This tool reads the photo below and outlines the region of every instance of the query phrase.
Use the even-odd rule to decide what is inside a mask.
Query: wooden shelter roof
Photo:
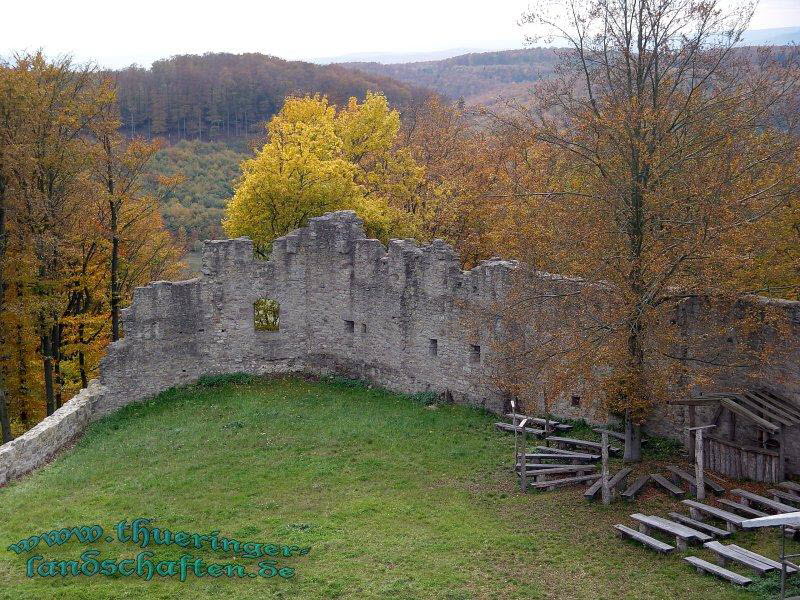
[[[671,404],[693,406],[701,406],[718,405],[754,423],[757,427],[774,434],[779,432],[782,427],[800,424],[800,407],[788,399],[763,389],[734,392],[717,392],[686,399],[671,401]]]

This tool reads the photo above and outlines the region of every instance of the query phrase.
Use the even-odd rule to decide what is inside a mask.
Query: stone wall
[[[452,401],[474,404],[498,412],[505,408],[503,396],[490,385],[486,369],[492,358],[490,341],[497,323],[476,324],[466,317],[471,306],[491,304],[505,297],[516,263],[492,259],[464,272],[453,249],[439,240],[421,248],[410,240],[391,240],[387,249],[379,241],[365,238],[361,221],[349,210],[311,219],[308,226],[276,240],[268,262],[254,257],[252,244],[247,238],[205,242],[201,277],[181,282],[154,282],[135,291],[132,305],[123,311],[124,338],[112,344],[101,364],[99,379],[36,427],[0,448],[0,483],[39,466],[96,419],[169,388],[194,381],[202,375],[241,372],[257,374],[303,371],[341,374],[367,379],[393,390],[410,393],[429,391],[445,394]],[[785,303],[792,353],[776,368],[789,376],[783,390],[800,399],[800,303]],[[280,326],[278,331],[255,330],[253,302],[263,297],[280,302]],[[654,416],[649,428],[655,433],[681,436],[683,412],[670,409]],[[558,399],[554,413],[571,417],[587,416],[585,409],[572,407],[569,398]],[[800,436],[793,434],[794,454],[800,458]],[[759,373],[767,382],[775,373]]]

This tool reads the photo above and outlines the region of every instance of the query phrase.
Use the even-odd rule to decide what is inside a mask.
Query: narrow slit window
[[[480,363],[481,359],[481,347],[478,345],[470,345],[470,363]]]
[[[366,334],[367,332],[367,327],[366,323],[362,323],[361,326],[361,332],[362,334]]]
[[[255,301],[253,305],[254,311],[254,326],[256,331],[278,331],[280,326],[280,305],[275,299],[263,298]]]
[[[429,342],[429,354],[432,356],[437,356],[438,354],[438,340],[436,339],[430,339]]]
[[[344,321],[345,325],[345,331],[348,333],[354,333],[355,329],[355,322],[351,320],[346,320]]]

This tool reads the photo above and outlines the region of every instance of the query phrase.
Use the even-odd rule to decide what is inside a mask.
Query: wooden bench
[[[601,443],[587,440],[569,438],[554,436],[548,436],[546,440],[561,446],[569,446],[581,448],[586,448],[597,452],[601,451]],[[620,448],[615,446],[609,445],[609,453],[616,453],[620,452]]]
[[[666,554],[674,551],[674,547],[657,539],[640,532],[621,524],[616,524],[614,527],[620,537],[625,538],[629,538],[641,543],[646,546],[658,552]]]
[[[587,483],[596,479],[601,475],[595,474],[587,475],[554,480],[540,481],[532,482],[528,484],[528,488],[552,490],[557,487],[579,483]]]
[[[778,513],[783,513],[798,512],[798,508],[755,494],[745,490],[735,489],[730,493],[742,498],[742,503],[746,505],[755,504],[759,506],[763,506]]]
[[[730,545],[727,546],[715,541],[704,543],[704,547],[714,553],[718,564],[723,567],[727,567],[730,562],[737,563],[750,569],[758,575],[763,575],[775,570],[775,566],[768,563],[747,553],[742,552],[738,546]]]
[[[602,455],[575,451],[554,447],[536,446],[534,449],[538,452],[543,453],[547,453],[566,457],[579,458],[590,460],[599,460]]]
[[[574,464],[595,462],[593,460],[574,456],[546,453],[534,453],[530,454],[526,454],[524,459],[545,460],[556,460],[561,462],[558,464]]]
[[[609,478],[609,487],[612,491],[619,487],[624,487],[626,483],[628,475],[632,472],[632,468],[626,467],[616,473],[613,477]],[[602,487],[602,477],[583,493],[586,499],[591,500],[595,498]]]
[[[752,583],[752,580],[735,572],[716,565],[698,557],[692,556],[688,556],[683,559],[696,568],[699,573],[706,573],[714,575],[737,585],[746,586]]]
[[[495,423],[496,428],[502,431],[522,433],[522,428],[508,423],[499,422]],[[525,433],[531,435],[535,436],[539,436],[544,435],[545,431],[540,429],[525,427]]]
[[[540,476],[571,474],[587,474],[596,470],[596,465],[563,465],[559,466],[549,465],[545,465],[544,468],[530,469],[532,468],[526,468],[526,473],[529,477],[534,476],[538,482]],[[521,471],[518,467],[517,472]]]
[[[780,571],[782,567],[780,562],[774,560],[746,549],[734,544],[729,544],[727,548],[733,549],[755,560],[757,560],[773,567]],[[795,574],[798,570],[798,566],[788,563],[787,564],[787,574]]]
[[[676,466],[672,465],[668,465],[666,468],[672,473],[673,482],[677,484],[682,480],[686,482],[690,485],[690,490],[692,493],[696,493],[696,481],[695,477]],[[725,489],[724,488],[709,478],[705,476],[705,487],[715,495],[719,496],[725,493]]]
[[[783,500],[789,502],[800,503],[800,496],[781,490],[775,489],[771,489],[767,491],[773,498],[774,500],[778,501]],[[800,511],[800,508],[795,509]]]
[[[548,421],[543,418],[537,418],[519,414],[511,413],[504,415],[518,423],[527,418],[529,422],[544,426],[549,425],[550,430],[568,431],[572,429],[573,425],[566,424],[552,420]]]
[[[784,481],[777,484],[778,486],[791,491],[796,494],[800,495],[800,484],[792,481]]]
[[[644,475],[636,479],[628,488],[623,491],[621,495],[624,499],[628,500],[632,500],[641,492],[644,487],[650,480],[650,475]]]
[[[651,474],[650,476],[652,480],[663,488],[672,496],[676,498],[681,498],[685,497],[686,491],[680,488],[668,480],[660,474]]]
[[[725,522],[727,530],[733,533],[742,527],[742,522],[748,518],[693,500],[686,499],[681,502],[689,508],[692,519],[703,521],[703,515],[707,515],[716,518]]]
[[[713,540],[712,536],[684,525],[667,520],[660,517],[644,515],[639,513],[631,514],[631,518],[638,522],[639,532],[650,535],[651,529],[658,530],[675,537],[675,543],[678,548],[684,552],[687,548],[689,543],[698,542],[707,542]]]
[[[723,505],[726,509],[729,508],[742,514],[747,516],[749,518],[756,518],[764,516],[769,516],[769,513],[764,512],[743,504],[727,499],[722,498],[718,500],[719,504]]]
[[[693,519],[680,513],[672,512],[667,513],[672,519],[682,523],[699,531],[703,531],[708,534],[716,537],[725,538],[731,537],[732,533],[707,523]]]

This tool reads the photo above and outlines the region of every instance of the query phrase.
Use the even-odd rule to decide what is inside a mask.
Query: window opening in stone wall
[[[429,342],[429,354],[432,356],[437,356],[438,354],[438,340],[436,339],[430,339]]]
[[[355,322],[350,320],[346,320],[344,321],[345,325],[345,331],[348,333],[354,333],[355,329]]]
[[[362,323],[361,326],[361,332],[362,334],[366,334],[367,332],[367,327],[366,323]]]
[[[473,363],[480,363],[481,357],[481,347],[478,345],[470,345],[470,361]]]
[[[581,405],[581,397],[578,395],[572,395],[571,398],[571,406],[574,407],[580,407]]]
[[[254,309],[254,322],[255,330],[260,331],[278,331],[280,323],[280,305],[275,299],[263,298],[255,301],[253,305]]]

